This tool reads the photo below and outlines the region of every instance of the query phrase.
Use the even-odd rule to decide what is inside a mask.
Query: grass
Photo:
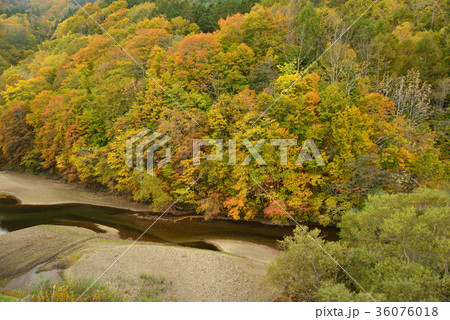
[[[130,296],[130,295],[123,294],[122,290],[114,290],[106,284],[97,282],[90,288],[89,288],[94,281],[93,279],[74,280],[66,279],[58,283],[51,282],[50,280],[42,280],[36,284],[32,284],[29,289],[24,291],[16,290],[10,292],[4,291],[0,295],[0,302],[8,302],[17,301],[26,297],[26,301],[39,302],[75,302],[83,293],[83,296],[77,301],[84,302],[112,302],[125,301],[148,302],[161,302],[169,300],[174,301],[175,299],[171,298],[167,298],[167,282],[163,276],[155,276],[144,273],[141,273],[137,282],[133,279],[117,279],[117,287],[122,288],[138,285],[138,292]]]
[[[89,287],[95,281],[92,279],[84,279],[82,280],[65,280],[59,283],[53,283],[49,280],[43,280],[35,284],[31,285],[30,289],[25,291],[17,290],[8,293],[9,296],[19,299],[30,297],[27,301],[40,302],[75,302],[87,289],[87,292],[77,301],[84,302],[103,302],[124,301],[123,297],[115,291],[109,289],[107,285],[97,282],[90,289]]]
[[[166,291],[166,285],[164,277],[160,276],[153,276],[145,273],[141,273],[140,278],[142,282],[139,290],[134,300],[134,301],[139,302],[161,302],[165,300],[161,297]]]
[[[17,302],[18,300],[17,298],[5,295],[0,294],[0,302]]]
[[[4,279],[0,279],[0,288],[6,286],[8,284],[9,280],[8,278],[2,278]]]

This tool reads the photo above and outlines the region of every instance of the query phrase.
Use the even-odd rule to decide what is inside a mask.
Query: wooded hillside
[[[102,1],[86,4],[83,8],[149,73],[149,77],[81,10],[72,5],[64,13],[56,8],[68,6],[65,1],[51,1],[53,8],[40,9],[41,15],[33,13],[33,5],[11,9],[4,0],[0,17],[0,84],[0,163],[5,166],[55,174],[61,178],[93,186],[100,186],[150,204],[154,210],[163,210],[200,176],[199,182],[180,201],[182,206],[189,206],[206,215],[228,215],[238,219],[265,218],[283,220],[287,217],[255,183],[253,178],[299,220],[319,222],[323,224],[336,223],[345,210],[360,205],[369,194],[381,189],[390,192],[409,192],[420,186],[437,187],[447,182],[449,165],[448,123],[450,31],[448,25],[449,3],[438,0],[380,0],[359,19],[355,21],[371,4],[366,0],[272,1],[230,0],[206,1]],[[192,166],[192,143],[193,139],[237,139],[237,164],[249,155],[240,141],[245,138],[255,142],[261,139],[298,139],[300,145],[289,148],[289,166],[280,166],[278,148],[267,143],[260,150],[268,165],[229,166],[227,162],[204,162],[199,166]],[[125,141],[144,128],[172,136],[172,161],[151,176],[125,165]],[[314,139],[326,166],[307,161],[301,166],[293,165],[305,139]],[[198,125],[177,105],[171,96],[196,120]],[[269,107],[267,114],[255,121]]]

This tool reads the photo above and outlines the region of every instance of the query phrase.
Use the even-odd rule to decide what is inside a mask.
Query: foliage
[[[280,300],[299,301],[367,301],[371,300],[361,288],[366,289],[376,300],[389,301],[447,301],[450,276],[448,270],[450,206],[450,196],[447,190],[418,189],[414,193],[389,195],[384,193],[370,196],[362,210],[351,210],[345,213],[340,224],[341,232],[341,241],[332,243],[323,241],[320,237],[317,229],[310,231],[311,239],[300,228],[296,229],[293,237],[286,238],[281,244],[287,250],[268,268],[267,281],[278,290]],[[337,262],[358,282],[353,281],[338,267]],[[328,252],[330,257],[322,251],[318,245]],[[337,261],[332,261],[330,256]]]
[[[410,194],[380,195],[371,196],[361,212],[351,211],[344,215],[340,224],[342,241],[354,249],[352,261],[347,270],[360,281],[362,286],[384,295],[384,299],[391,301],[443,301],[448,300],[448,288],[450,277],[448,271],[450,207],[450,194],[443,190],[420,189]]]
[[[16,302],[17,300],[16,298],[5,295],[0,294],[0,302]]]
[[[137,61],[137,65],[81,10],[74,11],[51,29],[52,38],[35,36],[39,27],[28,26],[21,13],[0,16],[14,26],[16,37],[0,32],[0,36],[22,43],[14,47],[0,48],[6,69],[0,77],[0,165],[54,174],[64,179],[92,186],[100,186],[151,205],[153,210],[163,210],[199,177],[198,183],[177,204],[207,216],[222,214],[238,219],[266,218],[281,221],[288,219],[271,198],[279,200],[285,210],[300,220],[335,225],[347,209],[360,206],[370,193],[380,190],[391,192],[410,192],[418,187],[440,187],[447,181],[449,172],[448,143],[448,29],[444,7],[439,1],[429,0],[399,3],[388,0],[378,1],[343,38],[338,37],[366,8],[365,1],[275,1],[225,0],[192,2],[187,0],[109,1],[86,3],[84,9]],[[153,178],[125,165],[125,141],[144,128],[170,135],[173,154],[171,164],[155,170]],[[194,138],[236,139],[236,165],[204,161],[198,166],[192,166],[192,142]],[[313,139],[325,161],[325,167],[309,161],[298,167],[293,164],[305,139]],[[259,166],[253,161],[247,166],[241,165],[248,155],[243,139],[254,143],[262,138],[268,140],[260,150],[268,166]],[[288,166],[280,165],[277,148],[268,141],[281,138],[298,140],[298,145],[289,147]],[[179,106],[200,122],[199,127]],[[255,184],[253,179],[259,182],[269,196]],[[268,113],[253,124],[266,108]],[[326,50],[320,61],[310,65]],[[25,55],[13,53],[30,49]]]
[[[310,231],[306,226],[304,231],[297,226],[292,237],[288,237],[281,242],[282,248],[286,250],[276,261],[276,263],[269,266],[268,271],[268,282],[275,283],[280,287],[279,299],[289,301],[314,301],[317,290],[325,284],[328,285],[331,280],[338,283],[340,276],[340,270],[337,264],[329,258],[325,252],[320,249],[320,246],[342,265],[346,265],[349,258],[349,253],[339,243],[333,242],[326,242],[318,236],[320,232],[317,228]],[[305,233],[309,231],[310,237]]]
[[[69,3],[65,0],[34,0],[20,1],[0,0],[0,49],[2,53],[0,57],[0,72],[15,64],[21,60],[31,56],[37,49],[37,45],[51,36],[57,24],[72,14],[74,4]],[[80,0],[81,5],[87,1]]]
[[[41,302],[72,302],[76,301],[85,302],[115,302],[131,300],[137,302],[163,302],[166,298],[167,288],[170,283],[165,280],[163,276],[155,276],[143,273],[139,277],[140,283],[137,292],[130,297],[124,294],[120,291],[118,292],[113,289],[107,284],[97,282],[93,284],[94,280],[90,279],[75,280],[65,279],[58,283],[54,283],[49,280],[43,280],[32,284],[26,291],[16,290],[9,292],[3,291],[4,296],[0,294],[0,301],[15,301],[26,298],[26,301]],[[134,286],[136,282],[127,284]]]
[[[78,301],[78,299],[91,285],[95,281],[92,279],[85,279],[83,280],[65,280],[60,283],[53,283],[49,280],[42,280],[39,282],[31,285],[27,291],[17,291],[9,292],[8,295],[21,299],[27,297],[27,301],[40,302],[72,302],[76,301],[85,302],[104,302],[121,301],[124,299],[119,294],[109,289],[107,285],[96,282]]]

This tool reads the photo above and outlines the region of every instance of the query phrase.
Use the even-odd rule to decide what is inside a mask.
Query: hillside
[[[0,163],[5,167],[55,175],[62,179],[108,190],[151,205],[154,210],[165,210],[193,181],[199,180],[177,205],[205,215],[228,215],[236,219],[263,218],[286,221],[286,216],[274,200],[300,220],[326,224],[339,222],[342,212],[361,205],[368,194],[382,190],[389,192],[408,192],[420,186],[439,187],[448,179],[448,134],[449,34],[447,5],[435,0],[405,1],[380,0],[369,9],[365,1],[263,1],[248,9],[254,2],[233,0],[208,3],[158,0],[154,2],[130,1],[103,1],[85,4],[89,17],[81,9],[60,23],[43,28],[28,27],[23,13],[2,18],[4,31],[13,26],[11,47],[2,48],[5,70],[0,78]],[[151,175],[126,166],[125,141],[145,128],[171,137],[172,161]],[[224,162],[202,161],[200,166],[192,165],[192,138],[225,140]],[[313,139],[326,166],[309,161],[295,166],[295,159],[307,139]],[[245,166],[248,149],[244,144],[245,138],[254,143],[261,139],[268,139],[259,151],[268,165],[262,166],[254,161]],[[287,166],[279,161],[278,146],[269,144],[269,139],[297,139],[297,145],[290,146]],[[236,138],[236,166],[229,165],[227,143]],[[221,17],[209,14],[221,6],[233,9]],[[200,7],[206,11],[197,16]],[[217,28],[210,24],[218,20]]]

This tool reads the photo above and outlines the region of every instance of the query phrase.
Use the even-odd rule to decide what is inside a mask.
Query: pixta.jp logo
[[[223,161],[224,157],[224,144],[222,139],[194,139],[193,144],[193,165],[200,165],[200,163],[202,158],[208,161]],[[318,166],[324,166],[325,163],[313,139],[306,139],[303,143],[301,150],[296,160],[295,165],[303,165],[303,163],[315,160]],[[267,141],[266,139],[261,139],[254,143],[247,139],[242,139],[242,142],[247,150],[248,155],[240,165],[245,166],[249,165],[253,158],[259,166],[263,166],[268,165],[259,151],[261,148]],[[297,139],[270,139],[270,145],[279,147],[279,164],[285,167],[288,163],[288,146],[297,146]],[[236,152],[236,140],[231,138],[228,142],[228,165],[237,165]],[[203,154],[201,151],[201,146],[213,146],[216,152],[213,154]]]
[[[171,140],[171,137],[165,136],[157,132],[150,134],[150,130],[146,128],[126,141],[126,165],[131,168],[135,166],[138,170],[143,171],[146,164],[148,174],[153,175],[155,152]],[[224,143],[222,139],[194,139],[193,144],[192,165],[200,165],[201,161],[224,161]],[[295,165],[301,165],[305,162],[315,161],[318,166],[324,166],[325,164],[320,152],[315,144],[313,139],[307,139],[303,142],[301,150],[296,159]],[[254,160],[258,165],[265,166],[267,164],[263,157],[259,152],[261,148],[267,141],[266,139],[261,139],[253,143],[247,139],[242,139],[242,143],[247,151],[247,157],[238,165],[247,166]],[[297,139],[271,139],[270,144],[279,148],[279,164],[283,166],[288,165],[288,147],[297,145]],[[237,149],[235,138],[228,140],[228,165],[237,165],[236,151]],[[161,168],[171,161],[171,149],[169,145],[165,147],[165,157],[158,162],[157,167]],[[201,151],[202,146],[207,146],[214,147],[216,153],[210,154],[206,154]],[[154,140],[163,136],[160,140]]]
[[[156,150],[164,146],[172,138],[168,136],[164,136],[158,141],[154,142],[154,140],[162,136],[162,134],[157,132],[150,135],[150,130],[144,129],[126,141],[126,165],[131,168],[134,166],[134,157],[136,161],[135,165],[138,170],[143,171],[145,165],[144,156],[146,153],[147,157],[146,162],[147,170],[146,170],[149,175],[153,175],[154,163],[154,155]],[[171,161],[171,149],[170,145],[165,148],[165,157],[160,161],[158,163],[157,167],[161,168]]]

